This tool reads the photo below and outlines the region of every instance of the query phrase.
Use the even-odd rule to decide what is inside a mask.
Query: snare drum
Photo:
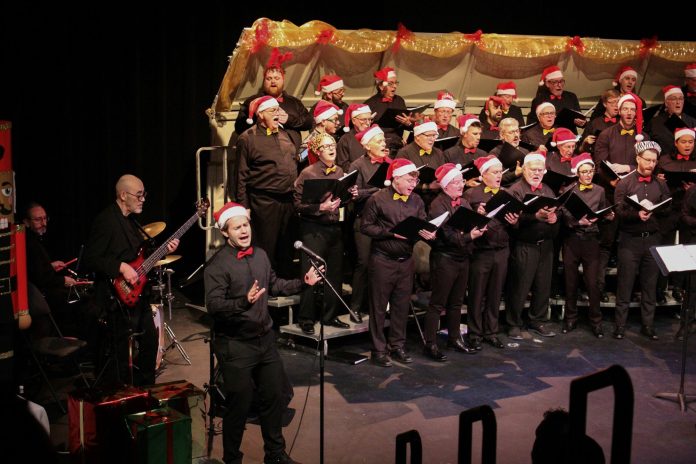
[[[158,346],[156,360],[156,369],[159,369],[164,355],[165,347],[165,333],[164,324],[163,305],[159,304],[151,304],[151,306],[154,323],[155,328],[158,334]]]

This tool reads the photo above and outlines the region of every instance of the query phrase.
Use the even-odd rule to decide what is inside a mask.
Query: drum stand
[[[160,266],[155,268],[155,272],[157,276],[157,285],[152,286],[152,290],[159,291],[159,299],[160,303],[164,308],[165,300],[168,307],[169,321],[172,317],[172,301],[174,297],[171,291],[171,276],[174,272],[173,270]],[[175,333],[166,321],[163,321],[163,327],[170,342],[168,346],[164,348],[159,347],[163,353],[163,358],[171,349],[176,348],[188,365],[192,364],[191,359],[181,343],[178,340]],[[164,276],[166,273],[167,279],[166,285],[164,282]]]

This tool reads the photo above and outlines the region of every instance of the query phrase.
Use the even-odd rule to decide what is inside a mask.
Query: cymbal
[[[161,266],[169,264],[178,260],[183,257],[180,255],[168,255],[154,264],[155,267]]]
[[[143,230],[151,237],[154,237],[161,233],[166,227],[166,222],[154,222],[143,226]]]

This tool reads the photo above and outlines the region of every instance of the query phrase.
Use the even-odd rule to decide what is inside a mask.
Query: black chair
[[[422,444],[420,434],[415,430],[411,430],[397,435],[396,441],[395,464],[407,464],[407,448],[410,444],[411,454],[410,464],[422,464]]]
[[[496,464],[497,428],[497,424],[494,411],[487,405],[482,405],[462,412],[459,417],[458,460],[458,464],[471,464],[473,444],[472,446],[473,423],[478,421],[482,422],[483,431],[481,460],[482,464]]]

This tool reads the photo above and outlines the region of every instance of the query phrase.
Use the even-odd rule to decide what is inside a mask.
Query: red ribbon
[[[493,126],[492,124],[489,128],[489,130],[494,131],[499,131],[499,127],[497,126]]]
[[[640,41],[640,49],[639,53],[641,58],[645,58],[649,53],[659,45],[658,40],[656,35],[651,38],[645,38]]]
[[[398,23],[398,27],[396,35],[395,41],[392,47],[392,53],[398,53],[399,49],[400,49],[401,41],[406,40],[410,40],[414,34],[401,23]]]
[[[542,189],[542,184],[540,183],[536,186],[531,186],[530,184],[531,191],[534,192]]]
[[[442,130],[445,131],[448,129],[449,125],[450,124],[439,124],[437,127]]]
[[[562,163],[565,162],[570,163],[572,159],[572,157],[561,157],[560,160]]]
[[[467,154],[475,154],[477,150],[476,148],[464,148],[464,153]]]
[[[567,51],[570,51],[571,48],[575,48],[576,52],[581,55],[584,54],[585,49],[585,45],[580,37],[576,35],[576,36],[573,37],[568,39],[566,47]]]
[[[381,101],[384,102],[389,103],[393,101],[393,98],[391,97],[382,97]]]
[[[638,179],[639,182],[643,182],[647,183],[651,182],[651,176],[647,176],[643,177],[639,176]]]
[[[471,41],[476,43],[480,43],[482,38],[483,31],[480,29],[475,32],[471,34],[464,34],[464,38]]]
[[[253,247],[249,246],[246,250],[242,250],[238,251],[237,255],[237,259],[240,260],[244,257],[253,254]]]
[[[371,165],[372,164],[381,164],[385,162],[386,161],[386,157],[383,157],[379,158],[370,158]]]
[[[255,30],[255,34],[254,38],[252,42],[251,53],[254,54],[261,50],[262,48],[266,46],[270,38],[270,34],[268,20],[263,19],[257,26]]]
[[[280,103],[284,102],[284,97],[281,95],[277,96],[279,97],[275,97],[276,101],[278,101]]]
[[[562,96],[557,96],[552,94],[551,96],[550,94],[550,99],[553,100],[559,100],[559,102],[562,98]]]
[[[616,122],[616,117],[604,117],[604,122],[610,122],[615,124]]]
[[[456,207],[461,205],[461,198],[458,198],[454,200],[451,200],[451,205],[452,207]]]
[[[677,154],[677,160],[684,160],[688,161],[690,159],[690,155],[685,155]]]
[[[687,92],[687,97],[696,97],[696,92]]]
[[[334,30],[330,29],[324,29],[317,35],[316,42],[318,44],[325,45],[333,41],[334,39]]]

